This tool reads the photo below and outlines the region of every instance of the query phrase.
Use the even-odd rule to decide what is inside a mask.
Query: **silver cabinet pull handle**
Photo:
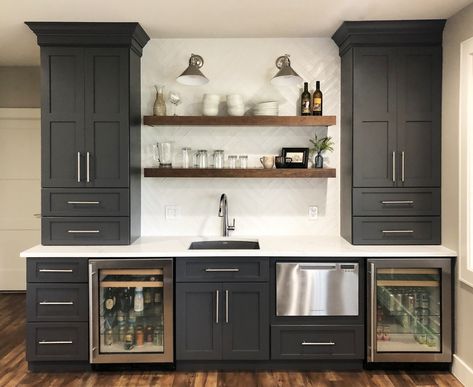
[[[336,343],[329,341],[331,342],[308,342],[304,341],[300,344],[303,346],[334,346],[335,344]]]
[[[414,204],[414,202],[413,200],[384,200],[380,202],[383,204],[411,204],[409,205]]]
[[[229,291],[227,290],[225,290],[225,322],[228,323],[229,321]]]
[[[237,268],[207,268],[206,267],[205,272],[238,272],[241,270]]]
[[[396,153],[394,150],[392,153],[392,181],[395,182],[396,182]]]
[[[72,273],[73,271],[73,269],[39,269],[39,272],[48,273]]]
[[[90,183],[90,153],[88,152],[86,152],[86,182]]]
[[[405,153],[403,150],[401,153],[401,179],[403,183],[405,180]]]
[[[80,152],[77,152],[77,182],[81,183],[81,162],[80,157],[81,159]]]
[[[69,230],[66,232],[73,234],[85,234],[100,233],[100,230]]]
[[[70,340],[68,340],[52,341],[42,340],[37,343],[40,345],[57,345],[70,344],[74,343]]]
[[[219,290],[216,290],[216,303],[215,315],[216,313],[215,323],[218,324],[219,322]]]
[[[414,230],[382,230],[382,233],[385,234],[392,234],[409,233],[414,233]]]
[[[72,305],[75,303],[72,301],[54,302],[45,301],[41,301],[40,303],[39,301],[39,305]]]
[[[99,205],[100,203],[100,201],[67,201],[67,204],[76,205]]]

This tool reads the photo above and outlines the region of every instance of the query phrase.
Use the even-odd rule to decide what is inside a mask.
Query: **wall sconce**
[[[209,79],[205,77],[199,69],[203,66],[204,62],[203,58],[199,55],[191,54],[189,61],[189,65],[185,71],[175,80],[180,83],[185,85],[194,86],[203,85],[209,82]]]
[[[290,64],[289,54],[286,54],[277,58],[275,63],[277,68],[279,69],[278,73],[272,78],[271,83],[275,85],[280,86],[296,85],[302,82],[302,78],[293,70]]]

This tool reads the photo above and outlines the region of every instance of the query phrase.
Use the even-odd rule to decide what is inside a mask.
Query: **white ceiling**
[[[39,65],[39,52],[34,35],[23,22],[28,21],[138,21],[152,38],[257,37],[330,37],[343,20],[386,20],[447,18],[473,1],[472,0],[221,0],[46,0],[0,0],[0,65]]]

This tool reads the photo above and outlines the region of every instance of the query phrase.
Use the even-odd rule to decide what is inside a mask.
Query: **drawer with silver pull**
[[[353,188],[353,216],[440,216],[440,188]]]
[[[271,359],[362,359],[364,356],[364,329],[362,325],[271,325]]]
[[[130,219],[127,217],[42,217],[42,245],[118,245],[130,243]]]
[[[88,360],[88,323],[85,322],[79,323],[66,322],[56,323],[47,322],[49,323],[27,323],[27,361],[84,361]]]
[[[27,321],[68,321],[87,322],[88,318],[88,284],[50,284],[28,283],[27,288]]]
[[[48,188],[42,190],[42,216],[48,217],[55,216],[127,216],[129,213],[129,189],[104,189],[88,188],[80,189]]]
[[[353,217],[353,244],[364,245],[378,245],[418,244],[433,245],[441,243],[441,230],[440,217]]]
[[[88,282],[88,275],[87,258],[27,258],[27,279],[28,283],[43,282],[60,282],[69,283]]]
[[[246,258],[242,257],[234,258],[214,257],[202,258],[180,258],[176,260],[176,282],[216,282],[225,281],[230,282],[247,281],[264,282],[269,280],[269,262],[267,258]]]

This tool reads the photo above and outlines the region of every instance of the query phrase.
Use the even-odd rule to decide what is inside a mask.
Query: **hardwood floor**
[[[389,386],[397,387],[424,386],[452,387],[461,385],[449,372],[441,372],[368,371],[352,372],[195,372],[167,372],[145,371],[108,372],[60,373],[30,373],[27,369],[27,364],[25,360],[25,294],[0,294],[0,386],[157,386],[161,387],[170,386],[220,386],[238,387],[267,386],[346,386],[350,387]]]

